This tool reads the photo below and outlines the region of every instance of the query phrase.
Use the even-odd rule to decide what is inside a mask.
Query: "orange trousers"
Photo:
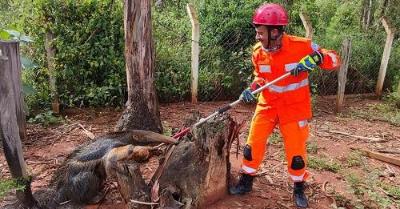
[[[306,120],[299,121],[282,124],[279,123],[279,118],[276,109],[270,106],[262,105],[258,104],[256,109],[251,124],[249,135],[243,153],[244,155],[241,172],[252,175],[256,173],[264,157],[266,150],[268,138],[271,134],[275,126],[279,125],[280,131],[282,135],[284,144],[289,174],[293,181],[297,182],[306,180],[308,174],[306,171],[306,142],[309,135],[309,128]]]

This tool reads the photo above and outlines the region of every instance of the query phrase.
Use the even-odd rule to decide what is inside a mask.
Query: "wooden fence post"
[[[342,44],[341,54],[342,64],[338,72],[338,84],[337,99],[336,112],[340,112],[342,108],[344,99],[345,88],[347,79],[347,75],[348,67],[351,55],[351,39],[346,37]]]
[[[200,50],[199,45],[200,31],[198,17],[193,5],[191,4],[187,4],[187,11],[189,15],[192,26],[192,36],[191,63],[191,102],[193,103],[197,103],[198,87],[199,62],[199,58]]]
[[[385,17],[382,18],[382,23],[384,27],[387,34],[387,36],[384,50],[383,54],[379,71],[378,79],[376,87],[376,94],[381,97],[382,93],[383,85],[386,73],[388,63],[391,51],[393,41],[395,32],[395,30]]]
[[[55,65],[54,61],[55,57],[55,48],[54,48],[52,43],[54,39],[54,36],[52,32],[48,31],[46,34],[45,42],[45,46],[47,55],[47,64],[49,72],[49,81],[51,93],[52,101],[52,110],[53,112],[58,114],[60,112],[59,109],[60,104],[59,103],[59,98],[56,84],[55,69]]]
[[[304,27],[306,31],[306,38],[312,39],[313,35],[313,30],[311,21],[307,14],[303,12],[300,12],[300,17],[302,21]]]
[[[19,42],[6,42],[0,41],[0,49],[1,53],[0,58],[0,133],[0,140],[2,140],[5,157],[9,167],[10,172],[13,178],[17,180],[18,184],[24,186],[24,190],[16,190],[17,197],[23,204],[25,206],[32,209],[36,204],[36,202],[32,195],[30,184],[30,178],[27,172],[27,166],[24,160],[20,135],[20,127],[18,122],[19,112],[20,112],[19,107],[21,104],[21,79],[20,75],[21,65],[19,55]],[[17,79],[16,76],[20,76]]]
[[[26,115],[24,109],[24,102],[22,89],[21,84],[22,83],[21,78],[21,73],[22,69],[20,57],[19,47],[19,43],[14,41],[8,42],[0,41],[0,49],[2,52],[1,54],[7,58],[7,62],[3,63],[7,65],[4,70],[8,70],[10,75],[9,80],[12,86],[12,93],[15,97],[13,106],[14,105],[16,109],[16,113],[17,121],[19,129],[19,135],[23,141],[26,137]]]

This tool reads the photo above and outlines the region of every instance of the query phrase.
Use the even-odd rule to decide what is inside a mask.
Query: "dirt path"
[[[400,128],[379,120],[370,120],[374,117],[364,119],[354,115],[355,111],[368,109],[367,104],[374,104],[379,102],[371,100],[361,100],[345,101],[351,107],[346,107],[346,112],[339,115],[333,114],[333,101],[325,98],[320,98],[316,106],[315,115],[311,123],[311,135],[308,142],[309,162],[311,176],[308,182],[307,192],[310,200],[310,208],[332,208],[341,206],[347,208],[400,208],[400,168],[395,166],[362,156],[359,152],[352,150],[351,147],[375,150],[400,152]],[[112,131],[120,112],[118,109],[72,109],[65,111],[65,124],[48,127],[32,124],[28,124],[28,140],[24,142],[24,155],[29,168],[34,177],[32,185],[34,191],[39,189],[46,188],[53,172],[73,149],[87,139],[83,131],[82,126],[97,136]],[[209,207],[218,209],[239,208],[293,208],[291,196],[291,190],[284,159],[283,145],[278,132],[270,138],[267,153],[260,170],[261,175],[255,179],[254,191],[248,195],[240,196],[228,196]],[[165,131],[170,132],[172,128],[181,128],[183,123],[182,119],[189,117],[195,110],[207,115],[212,113],[216,108],[226,104],[226,102],[213,102],[194,105],[187,103],[164,104],[160,107],[161,117]],[[238,122],[245,121],[246,125],[240,136],[240,143],[243,144],[246,138],[250,121],[255,106],[242,106],[231,110],[231,114]],[[111,189],[102,205],[89,206],[86,208],[125,208],[121,198],[115,188],[115,184],[111,182],[107,185]],[[8,168],[2,152],[0,156],[0,178],[9,178]],[[236,174],[240,165],[241,155],[236,159],[233,153],[232,158],[233,169]],[[11,200],[8,195],[0,204],[5,204]],[[151,173],[152,169],[150,165],[144,173]],[[386,154],[398,158],[400,154],[394,155]],[[232,152],[236,149],[234,145]]]

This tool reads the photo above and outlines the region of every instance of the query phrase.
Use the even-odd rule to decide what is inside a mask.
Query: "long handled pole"
[[[219,109],[212,114],[205,118],[200,119],[197,123],[194,124],[194,127],[198,126],[209,120],[219,114],[221,114],[232,108],[238,104],[242,101],[242,97],[239,98],[239,99]],[[282,80],[290,75],[290,72],[289,72],[285,74],[268,83],[252,92],[253,96],[254,95],[262,91],[270,86],[275,83]]]

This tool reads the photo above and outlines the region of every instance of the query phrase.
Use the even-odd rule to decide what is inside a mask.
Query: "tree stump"
[[[150,188],[146,184],[142,177],[139,167],[138,163],[129,164],[124,162],[123,168],[124,168],[122,172],[117,172],[117,179],[119,186],[119,190],[122,196],[125,197],[125,200],[129,208],[142,209],[151,209],[150,204],[139,204],[136,202],[149,202],[150,198],[149,194]]]
[[[234,138],[237,138],[239,127],[227,114],[212,120],[211,121],[193,129],[191,134],[183,138],[178,144],[171,147],[163,162],[159,166],[150,183],[153,187],[151,195],[153,202],[159,202],[159,208],[187,208],[205,208],[209,205],[220,199],[227,194],[230,176],[229,151]],[[138,197],[138,188],[125,188],[121,190],[132,192],[121,192],[125,200],[131,200]],[[147,208],[152,204],[148,199],[139,207],[140,203],[134,204],[134,207],[130,205],[129,208]],[[135,187],[134,184],[128,184],[123,181],[118,184],[124,187]],[[132,182],[140,182],[136,180],[138,175],[136,173]]]

